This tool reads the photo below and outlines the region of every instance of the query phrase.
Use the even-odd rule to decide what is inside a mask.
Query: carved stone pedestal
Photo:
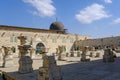
[[[81,59],[81,61],[90,61],[90,53],[89,55],[86,47],[82,50]]]
[[[43,58],[43,67],[40,67],[39,69],[39,73],[38,80],[62,80],[62,78],[61,67],[56,65],[56,62],[54,56],[47,56]]]
[[[74,57],[74,51],[71,51],[70,57]]]
[[[90,60],[89,56],[84,55],[86,56],[82,55],[81,55],[81,61],[84,61],[82,62],[86,61],[90,61]]]
[[[33,71],[32,64],[33,63],[32,59],[28,56],[23,56],[25,57],[21,57],[19,61],[19,72],[22,73],[29,73]]]
[[[114,62],[114,56],[112,51],[110,50],[112,49],[105,49],[104,52],[103,58],[103,62]]]
[[[67,60],[66,59],[66,52],[64,50],[64,46],[58,46],[58,60],[63,61]]]
[[[30,56],[28,56],[28,55],[30,51],[29,51],[31,47],[30,45],[23,45],[21,46],[17,46],[20,48],[18,48],[21,55],[20,59],[19,60],[19,71],[17,72],[22,73],[29,73],[33,71],[32,64],[33,62]]]
[[[62,80],[62,76],[61,78],[62,74],[61,76],[61,70],[60,66],[54,66],[53,68],[41,67],[39,69],[39,75],[38,80]]]
[[[18,72],[21,73],[26,74],[24,73],[29,73],[33,71],[32,64],[33,62],[31,58],[32,54],[34,51],[34,50],[27,40],[28,39],[24,36],[19,36],[18,38],[20,41],[20,45],[18,47],[20,55],[19,63],[19,67]]]
[[[100,53],[97,52],[95,57],[100,57]]]

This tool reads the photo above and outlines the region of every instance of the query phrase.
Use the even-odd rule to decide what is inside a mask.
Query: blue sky
[[[90,36],[94,38],[107,37],[116,36],[120,36],[120,0],[0,0],[0,25],[8,25],[15,26],[28,27],[45,29],[49,29],[50,24],[55,21],[57,16],[58,21],[62,22],[64,25],[67,30],[68,28],[68,32],[74,34],[86,35]]]

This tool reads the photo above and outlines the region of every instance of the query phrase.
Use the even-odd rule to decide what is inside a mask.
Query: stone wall
[[[104,38],[92,39],[85,40],[81,40],[76,43],[78,43],[77,46],[93,46],[97,47],[100,46],[101,47],[114,45],[115,46],[120,46],[120,36],[115,36],[117,37],[108,37]]]
[[[56,53],[56,47],[57,49],[60,44],[60,46],[62,45],[66,47],[66,52],[70,52],[71,48],[76,40],[83,40],[87,38],[89,39],[90,37],[85,36],[81,36],[74,34],[65,34],[51,33],[47,33],[40,31],[42,32],[36,32],[32,31],[34,32],[28,30],[24,31],[26,30],[23,31],[18,29],[19,30],[17,30],[1,29],[0,32],[0,42],[1,42],[0,46],[6,46],[6,45],[11,47],[14,46],[16,50],[16,53],[20,53],[18,51],[18,47],[17,47],[20,43],[18,39],[16,38],[21,35],[24,36],[26,36],[29,42],[31,42],[34,48],[36,48],[36,45],[39,43],[43,43],[47,49],[48,48],[49,48],[49,52],[47,53]]]

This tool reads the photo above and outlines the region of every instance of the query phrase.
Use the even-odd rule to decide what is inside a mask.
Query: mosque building
[[[70,52],[73,45],[75,41],[90,39],[90,37],[88,36],[83,36],[76,34],[71,34],[67,33],[67,32],[64,26],[61,22],[57,21],[55,22],[53,22],[50,26],[49,31],[48,29],[44,29],[30,28],[20,27],[16,26],[12,26],[0,25],[0,46],[4,46],[8,47],[8,46],[13,48],[13,52],[17,54],[18,54],[19,50],[18,49],[18,45],[20,45],[20,42],[18,38],[20,36],[24,36],[28,39],[27,40],[33,47],[36,51],[36,53],[41,53],[41,48],[44,47],[49,49],[48,52],[49,53],[56,53],[56,48],[57,50],[58,46],[64,46],[66,54]]]

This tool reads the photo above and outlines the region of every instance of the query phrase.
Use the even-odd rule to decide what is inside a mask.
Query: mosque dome
[[[53,30],[64,31],[64,26],[61,22],[55,21],[57,22],[53,22],[50,26],[50,30]]]

